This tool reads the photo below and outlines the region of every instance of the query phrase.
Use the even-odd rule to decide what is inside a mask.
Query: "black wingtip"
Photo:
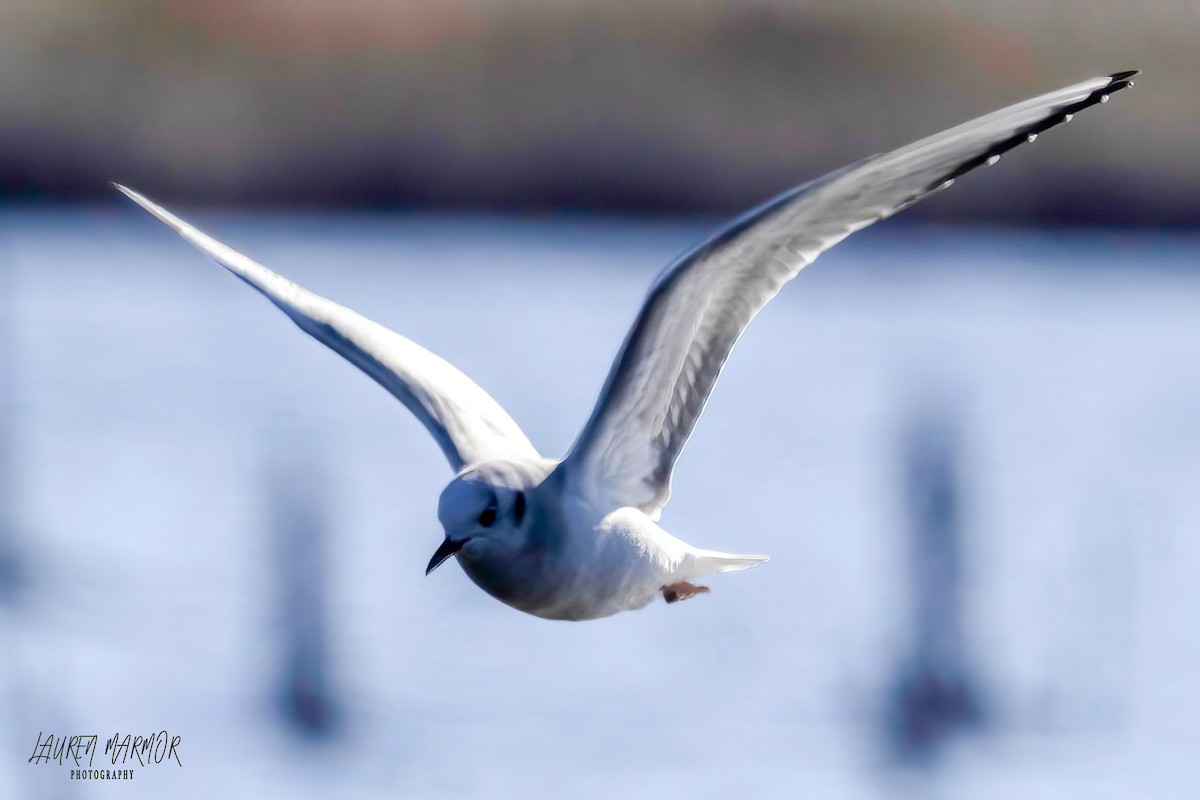
[[[1107,92],[1113,92],[1134,85],[1133,77],[1140,74],[1140,70],[1130,70],[1111,74],[1110,77],[1110,82],[1106,89]]]
[[[1010,138],[997,142],[985,152],[965,162],[926,188],[925,192],[933,192],[944,188],[956,178],[984,164],[994,163],[994,158],[1003,154],[1024,142],[1031,142],[1040,134],[1049,129],[1069,121],[1074,114],[1091,106],[1107,102],[1111,93],[1133,85],[1129,78],[1140,73],[1138,69],[1110,74],[1110,82],[1104,86],[1093,91],[1084,99],[1068,105],[1060,107],[1041,120],[1018,131]]]

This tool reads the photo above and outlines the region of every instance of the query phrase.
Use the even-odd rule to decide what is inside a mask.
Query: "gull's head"
[[[545,476],[545,471],[524,469],[519,465],[498,462],[475,465],[463,471],[444,489],[439,500],[438,516],[445,533],[445,539],[430,561],[425,574],[430,573],[451,556],[477,561],[514,554],[526,543],[530,522],[530,493]]]

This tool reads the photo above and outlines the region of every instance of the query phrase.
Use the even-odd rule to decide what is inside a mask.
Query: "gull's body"
[[[664,587],[681,585],[715,572],[746,568],[766,560],[763,556],[736,556],[697,549],[669,534],[638,508],[600,505],[563,485],[568,472],[556,461],[546,459],[486,461],[463,470],[443,495],[439,515],[448,530],[469,526],[477,517],[480,504],[471,502],[469,496],[481,483],[498,496],[497,512],[499,519],[512,519],[515,511],[512,499],[520,491],[525,507],[517,528],[529,534],[521,537],[470,537],[456,554],[461,567],[478,586],[510,606],[544,618],[574,620],[597,618],[642,607],[663,594]],[[456,509],[466,509],[462,519],[455,518]]]
[[[558,461],[542,457],[514,422],[490,396],[450,364],[406,338],[297,285],[208,236],[134,191],[117,187],[227,269],[266,296],[304,330],[337,351],[389,390],[427,426],[457,474],[440,497],[438,514],[446,535],[426,572],[453,555],[474,583],[509,606],[544,618],[580,621],[643,607],[661,594],[669,603],[708,590],[690,581],[718,572],[744,569],[767,560],[765,556],[735,555],[692,547],[657,524],[668,498],[673,467],[699,417],[732,348],[755,314],[800,270],[841,239],[945,187],[974,167],[995,162],[1001,154],[1131,84],[1132,72],[1096,78],[1008,107],[892,152],[866,160],[792,190],[758,207],[668,267],[655,283],[617,357],[592,414],[568,456]]]

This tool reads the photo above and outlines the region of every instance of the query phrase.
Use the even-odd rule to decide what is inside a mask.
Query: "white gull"
[[[210,237],[138,193],[117,184],[117,188],[176,231],[183,238],[270,299],[302,329],[342,355],[397,397],[432,433],[457,474],[439,497],[438,515],[446,536],[427,567],[427,574],[453,555],[477,586],[513,608],[548,619],[586,620],[640,608],[662,595],[669,603],[709,590],[691,582],[714,573],[746,569],[768,560],[765,556],[729,554],[692,547],[657,524],[668,498],[674,465],[693,430],[735,342],[758,311],[807,264],[843,238],[948,186],[960,175],[978,166],[994,164],[1000,155],[1132,84],[1133,71],[1095,78],[1010,106],[883,155],[871,157],[787,192],[755,208],[667,267],[655,282],[617,356],[591,416],[567,456],[559,461],[541,456],[512,419],[484,390],[447,362],[403,336],[307,290]]]

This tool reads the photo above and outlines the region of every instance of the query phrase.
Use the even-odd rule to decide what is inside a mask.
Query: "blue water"
[[[680,465],[663,525],[696,545],[774,556],[764,568],[712,578],[712,594],[591,623],[553,623],[522,615],[484,596],[451,563],[427,579],[420,573],[440,538],[434,503],[450,474],[431,438],[389,395],[294,327],[265,302],[143,214],[109,210],[0,213],[0,403],[4,404],[0,545],[18,566],[0,602],[0,797],[700,797],[1193,798],[1200,790],[1200,582],[1200,237],[907,228],[889,223],[838,246],[784,290],[744,336]],[[259,216],[197,212],[201,226],[303,284],[398,330],[451,360],[494,395],[548,455],[568,448],[654,273],[706,231],[702,224],[404,216]],[[914,619],[914,521],[906,441],[929,425],[947,439],[955,577],[925,596],[936,622]],[[125,783],[69,781],[67,766],[27,763],[39,733],[145,733],[165,729],[180,736],[182,765],[152,764]],[[979,713],[922,750],[896,737],[895,686],[916,651],[968,684]],[[297,673],[317,686],[315,717],[280,700]]]

